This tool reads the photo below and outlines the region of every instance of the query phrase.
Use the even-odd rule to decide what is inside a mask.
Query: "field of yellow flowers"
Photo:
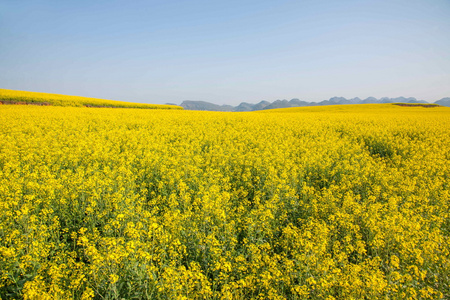
[[[5,104],[18,104],[27,105],[50,106],[93,107],[126,108],[164,109],[182,109],[182,107],[174,105],[147,104],[103,99],[55,94],[44,93],[23,91],[4,89],[0,89],[0,105]]]
[[[1,105],[0,113],[0,299],[386,299],[450,299],[450,109],[375,105],[315,107],[244,113],[223,113],[174,110],[148,110],[73,107]]]

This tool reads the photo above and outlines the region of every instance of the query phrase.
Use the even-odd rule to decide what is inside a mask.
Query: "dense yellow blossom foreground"
[[[363,299],[450,299],[449,212],[450,184],[450,109],[375,105],[316,107],[267,112],[237,113],[61,107],[42,107],[2,105],[0,109],[0,292],[1,298],[48,299]]]
[[[0,89],[0,104],[26,104],[46,106],[50,105],[61,106],[70,106],[79,107],[83,106],[90,107],[104,107],[127,108],[163,109],[183,109],[182,107],[174,105],[145,104],[120,101],[74,96],[34,92]]]

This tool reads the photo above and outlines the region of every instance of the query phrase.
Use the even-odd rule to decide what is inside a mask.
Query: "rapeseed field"
[[[315,107],[244,113],[223,113],[174,110],[149,110],[72,107],[1,105],[0,113],[0,299],[378,299],[450,299],[450,209],[450,109],[376,105]]]
[[[5,104],[21,104],[28,105],[51,106],[92,107],[136,108],[155,109],[183,109],[182,107],[174,105],[145,104],[103,99],[55,94],[34,92],[0,89],[0,105]]]

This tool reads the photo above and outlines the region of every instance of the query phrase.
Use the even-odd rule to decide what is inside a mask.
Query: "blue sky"
[[[220,104],[238,104],[243,101],[255,103],[264,100],[299,98],[308,101],[320,101],[334,96],[353,97],[411,97],[432,101],[450,96],[450,0],[397,0],[285,1],[245,0],[211,1],[26,1],[0,0],[0,88],[67,94],[146,103],[180,103],[184,100],[202,100]]]

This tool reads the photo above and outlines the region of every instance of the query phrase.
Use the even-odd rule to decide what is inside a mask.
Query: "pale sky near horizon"
[[[450,0],[412,0],[270,1],[266,0],[190,1],[26,1],[0,0],[0,88],[84,96],[145,103],[180,103],[184,100],[201,100],[215,103],[236,105],[243,101],[252,103],[296,98],[307,101],[320,101],[335,96],[352,97],[414,97],[431,102],[450,96]]]

